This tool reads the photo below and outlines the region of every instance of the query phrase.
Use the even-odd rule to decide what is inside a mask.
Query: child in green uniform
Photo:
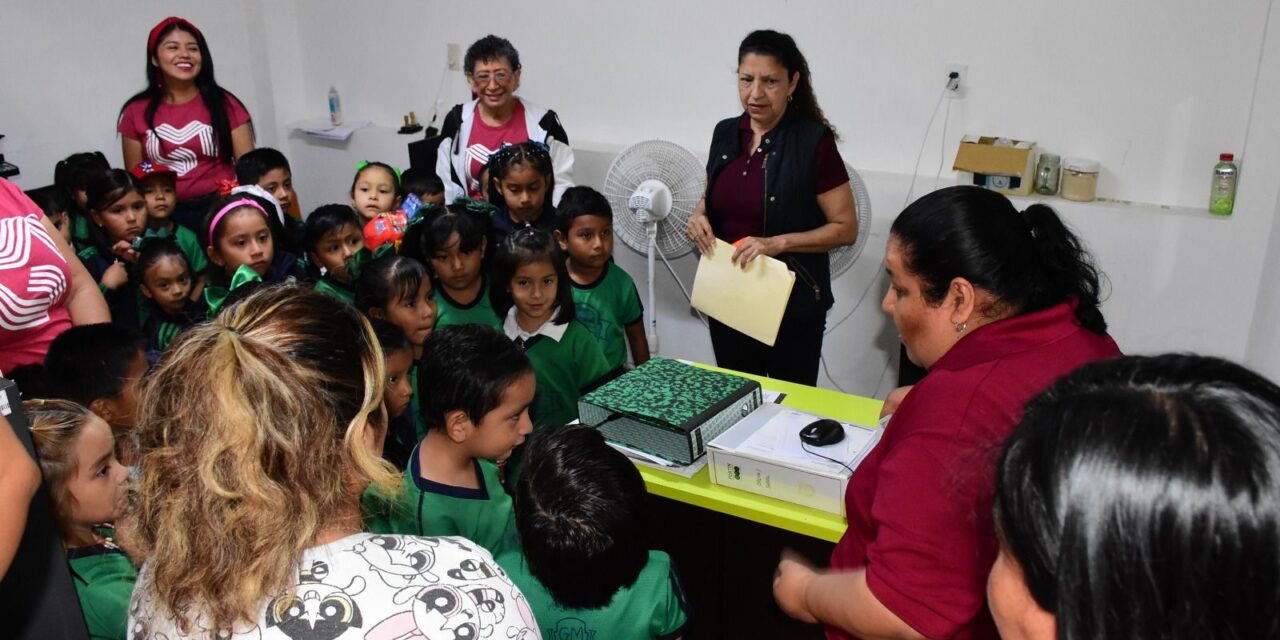
[[[492,308],[488,294],[489,284],[484,276],[484,263],[489,227],[489,219],[476,203],[467,204],[459,202],[444,208],[430,208],[421,213],[422,219],[411,226],[401,252],[430,264],[436,284],[435,298],[439,316],[437,325],[441,327],[469,323],[482,324],[500,330],[502,325],[501,318]]]
[[[589,187],[577,186],[565,190],[559,205],[556,238],[560,247],[568,256],[567,264],[578,320],[590,331],[600,345],[611,368],[618,371],[626,364],[628,344],[635,366],[643,364],[650,356],[643,320],[643,309],[634,282],[628,273],[612,261],[613,245],[613,214],[608,200],[599,192]]]
[[[372,260],[362,266],[356,285],[355,307],[369,317],[388,321],[401,328],[412,348],[412,359],[415,364],[421,359],[425,343],[436,326],[436,305],[432,296],[432,283],[423,264],[413,258],[388,254]],[[418,367],[414,364],[409,373],[413,396],[410,407],[416,434],[415,442],[426,435],[426,426],[419,411],[420,399],[418,392]]]
[[[235,167],[237,182],[241,185],[257,185],[274,197],[286,215],[285,228],[289,230],[291,223],[302,216],[297,207],[297,196],[293,184],[293,178],[290,165],[286,157],[278,150],[266,147],[259,147],[237,158]]]
[[[498,562],[525,595],[545,638],[608,638],[612,640],[643,640],[680,637],[688,619],[686,599],[670,558],[663,552],[649,549],[644,538],[647,490],[633,464],[606,443],[599,431],[582,425],[537,432],[527,443],[525,467],[515,493],[516,522],[524,550],[500,554]]]
[[[73,579],[90,637],[97,639],[125,639],[129,601],[138,572],[112,538],[114,530],[110,526],[99,528],[100,524],[113,522],[122,515],[127,504],[127,470],[116,460],[112,432],[107,423],[81,405],[66,400],[29,400],[23,403],[31,425],[32,437],[39,456],[42,473],[54,505],[61,538],[66,548]]]
[[[401,471],[407,468],[409,458],[419,439],[415,431],[415,423],[410,411],[414,394],[411,382],[410,371],[414,368],[413,348],[400,327],[386,320],[372,318],[370,324],[381,346],[385,362],[386,378],[383,399],[389,423],[381,455]]]
[[[494,263],[494,287],[491,293],[494,308],[505,316],[504,331],[525,353],[531,361],[538,380],[538,393],[531,413],[535,426],[561,426],[578,418],[577,402],[581,395],[600,382],[611,371],[599,346],[585,327],[575,320],[575,309],[564,256],[549,233],[527,226],[512,232],[499,250]]]
[[[308,216],[304,224],[304,243],[310,268],[319,276],[313,288],[349,304],[354,304],[355,296],[352,277],[348,270],[348,261],[364,247],[361,218],[350,206],[342,204],[330,204],[319,207]]]
[[[77,251],[84,249],[90,244],[89,230],[90,226],[87,198],[87,183],[90,177],[107,172],[111,167],[104,154],[99,151],[74,153],[57,163],[54,173],[54,187],[64,192],[71,199],[71,230],[72,242]]]
[[[193,285],[193,274],[184,252],[174,240],[168,237],[159,239],[145,238],[137,261],[134,266],[134,273],[139,285],[139,290],[150,308],[143,328],[148,340],[148,360],[153,363],[179,333],[206,318],[207,312],[202,302],[193,301],[189,296]]]
[[[176,187],[177,174],[165,165],[143,161],[130,169],[130,173],[138,183],[147,207],[147,235],[158,233],[172,236],[182,251],[193,274],[197,276],[188,294],[193,300],[200,299],[204,284],[203,273],[208,263],[205,253],[195,233],[185,227],[176,224],[171,215],[177,204]]]
[[[371,532],[433,536],[459,535],[470,539],[496,555],[518,547],[511,500],[501,484],[496,461],[506,458],[533,428],[527,412],[535,393],[535,379],[528,359],[499,332],[479,325],[458,325],[441,329],[428,341],[421,360],[422,377],[419,392],[428,433],[411,456],[407,479],[397,499],[388,500],[375,492],[366,493],[366,526]]]
[[[53,340],[42,364],[24,367],[9,373],[19,380],[25,398],[38,398],[67,400],[86,407],[109,425],[114,435],[117,457],[126,465],[136,464],[138,453],[136,430],[136,417],[141,379],[148,369],[147,342],[138,329],[110,323],[73,326]]]

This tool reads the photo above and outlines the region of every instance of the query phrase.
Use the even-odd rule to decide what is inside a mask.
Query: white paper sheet
[[[816,419],[815,415],[791,410],[783,410],[776,414],[739,447],[740,451],[816,465],[838,467],[837,463],[826,460],[812,452],[849,464],[858,460],[875,440],[877,432],[843,423],[845,438],[837,443],[823,447],[804,444],[799,437],[799,431]]]

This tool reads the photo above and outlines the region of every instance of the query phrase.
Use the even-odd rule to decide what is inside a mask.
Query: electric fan
[[[693,249],[693,242],[684,234],[689,217],[705,191],[705,167],[691,152],[676,144],[662,140],[648,140],[631,145],[617,156],[610,167],[604,183],[604,193],[615,213],[614,232],[626,245],[647,255],[647,301],[644,308],[647,341],[652,352],[658,353],[655,289],[655,257],[658,252],[666,259],[685,255]]]
[[[849,269],[860,255],[870,235],[871,227],[871,203],[867,187],[858,173],[846,162],[845,168],[849,178],[857,211],[858,234],[854,244],[837,247],[828,251],[832,281]]]

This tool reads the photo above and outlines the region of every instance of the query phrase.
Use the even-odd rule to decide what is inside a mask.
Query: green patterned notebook
[[[689,464],[705,453],[705,444],[760,406],[763,397],[759,383],[740,376],[698,368],[671,359],[654,358],[644,364],[589,393],[579,400],[579,414],[582,422],[599,428],[609,440],[682,464]]]

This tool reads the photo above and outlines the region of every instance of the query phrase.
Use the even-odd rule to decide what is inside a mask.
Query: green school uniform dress
[[[475,472],[480,489],[473,489],[442,484],[424,478],[421,472],[419,454],[420,442],[411,455],[399,499],[389,500],[372,489],[366,491],[364,498],[365,526],[369,532],[424,536],[462,536],[478,544],[494,555],[519,548],[512,501],[501,484],[497,464],[487,460],[475,460]]]
[[[91,638],[117,640],[125,638],[129,602],[138,573],[127,557],[108,536],[94,546],[67,549],[67,553],[75,587],[88,630]]]
[[[433,296],[437,306],[437,314],[436,329],[452,325],[469,324],[479,324],[489,326],[498,331],[502,331],[502,319],[494,310],[489,299],[488,290],[489,284],[486,277],[475,300],[469,304],[465,305],[456,302],[445,293],[442,287],[435,286]]]
[[[353,289],[325,275],[316,282],[313,287],[315,291],[323,293],[343,302],[347,304],[354,304],[355,298],[355,293]]]
[[[543,426],[561,426],[578,419],[577,403],[582,394],[590,389],[611,371],[599,346],[586,328],[575,320],[560,326],[548,320],[533,334],[521,330],[515,320],[516,309],[512,307],[503,326],[505,334],[517,343],[531,361],[538,386],[529,414],[535,428]]]
[[[594,282],[587,284],[572,283],[572,294],[576,308],[576,318],[592,335],[600,346],[611,369],[618,369],[626,363],[628,349],[625,328],[643,320],[643,308],[634,282],[627,272],[613,262],[609,262],[599,278]]]
[[[650,550],[648,561],[634,583],[619,590],[607,605],[598,609],[570,609],[557,604],[547,590],[530,572],[522,554],[515,552],[504,553],[496,559],[525,596],[545,638],[588,638],[618,640],[643,640],[676,638],[682,635],[688,620],[688,609],[684,593],[667,553]]]

